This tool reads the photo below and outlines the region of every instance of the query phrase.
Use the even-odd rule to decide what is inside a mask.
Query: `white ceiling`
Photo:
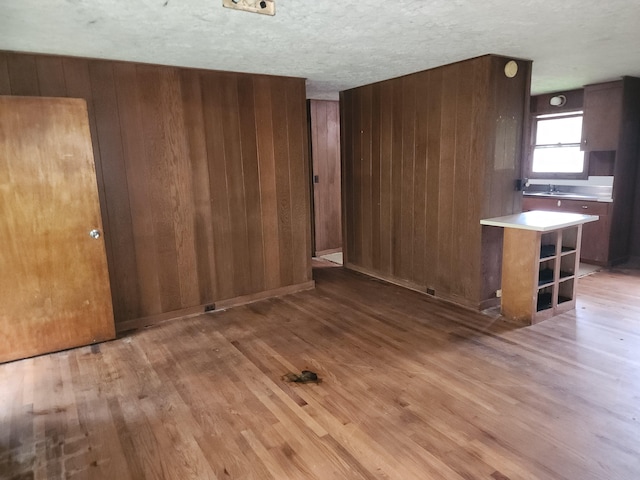
[[[307,97],[337,99],[338,91],[489,53],[500,54],[533,60],[532,94],[545,93],[618,78],[623,75],[640,76],[640,5],[637,0],[422,0],[276,0],[276,15],[272,17],[223,8],[220,0],[0,0],[0,49],[39,53],[60,54],[222,70],[293,76],[307,78]]]

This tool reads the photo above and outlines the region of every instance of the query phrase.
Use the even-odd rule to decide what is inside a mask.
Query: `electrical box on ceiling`
[[[223,7],[229,8],[273,16],[275,13],[275,0],[223,0]]]

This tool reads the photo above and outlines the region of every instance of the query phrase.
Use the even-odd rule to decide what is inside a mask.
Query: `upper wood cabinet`
[[[619,141],[623,101],[623,81],[616,81],[601,84],[586,86],[584,92],[582,143],[582,150],[589,151],[600,151],[617,150]]]

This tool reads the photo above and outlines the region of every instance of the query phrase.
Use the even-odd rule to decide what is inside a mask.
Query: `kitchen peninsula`
[[[504,228],[504,239],[502,261],[501,311],[504,316],[532,324],[552,317],[560,313],[575,308],[575,297],[580,254],[580,246],[583,223],[597,221],[599,216],[535,210],[523,213],[480,220],[482,225]]]

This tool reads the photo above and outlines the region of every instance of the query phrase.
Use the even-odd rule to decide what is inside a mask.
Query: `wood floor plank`
[[[0,365],[0,479],[228,479],[409,480],[414,479],[567,480],[640,479],[640,277],[639,270],[617,268],[598,272],[580,280],[576,310],[532,326],[523,326],[496,316],[469,311],[338,267],[314,270],[317,289],[162,324],[134,332],[115,341]],[[320,383],[301,384],[283,381],[283,375],[307,369],[319,373]]]

